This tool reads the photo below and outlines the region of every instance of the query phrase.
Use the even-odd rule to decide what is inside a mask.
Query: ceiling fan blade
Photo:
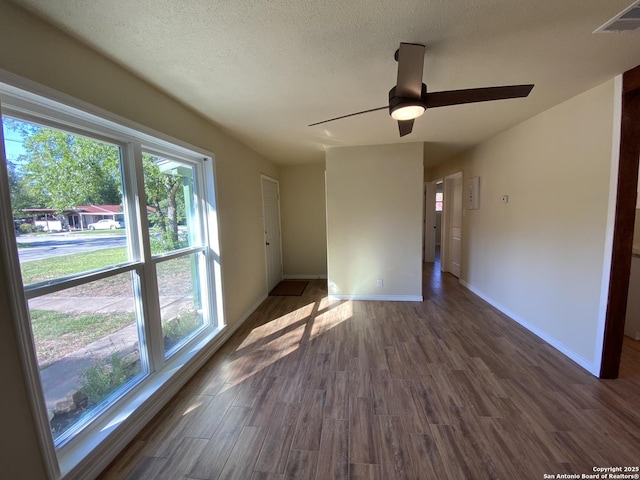
[[[427,93],[426,98],[426,104],[427,108],[432,108],[453,105],[516,98],[520,98],[528,96],[534,86],[535,85],[530,84],[526,85],[520,85],[478,88]]]
[[[389,106],[382,106],[384,107],[380,107],[363,111],[358,112],[349,114],[318,122],[314,123],[308,125],[309,127],[329,122],[358,115],[372,112],[382,110],[388,110]]]
[[[396,92],[397,96],[408,98],[420,98],[422,89],[422,84],[425,46],[416,44],[400,43],[398,54],[398,68]]]
[[[411,133],[413,128],[414,120],[413,118],[412,120],[408,120],[398,121],[399,130],[400,134],[400,138]]]

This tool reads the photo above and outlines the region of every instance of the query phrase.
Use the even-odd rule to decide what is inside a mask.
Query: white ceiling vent
[[[616,33],[633,31],[639,29],[640,29],[640,0],[635,2],[628,7],[613,18],[608,21],[603,25],[594,31],[593,33]]]

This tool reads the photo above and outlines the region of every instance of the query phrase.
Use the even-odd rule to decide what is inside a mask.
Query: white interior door
[[[425,182],[424,209],[424,251],[423,260],[426,262],[435,262],[436,233],[436,215],[435,208],[436,182]]]
[[[263,214],[265,237],[265,245],[267,280],[267,285],[269,293],[281,280],[283,275],[282,268],[281,238],[280,225],[279,192],[279,185],[278,181],[262,175]]]
[[[461,269],[462,237],[462,206],[463,198],[462,171],[445,178],[444,187],[443,235],[442,256],[442,270],[447,271],[459,278]]]

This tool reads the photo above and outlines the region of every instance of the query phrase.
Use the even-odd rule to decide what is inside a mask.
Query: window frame
[[[123,202],[128,231],[128,251],[134,260],[64,279],[23,286],[11,211],[3,132],[0,128],[2,147],[0,171],[0,234],[1,258],[5,266],[7,287],[26,383],[47,472],[50,478],[74,477],[91,472],[97,473],[171,397],[189,377],[218,347],[226,330],[223,302],[222,275],[215,181],[215,158],[213,154],[7,72],[0,70],[0,113],[120,146],[123,184]],[[138,327],[144,334],[141,339],[141,359],[147,357],[147,375],[119,397],[117,403],[101,408],[102,412],[78,433],[58,448],[53,443],[29,320],[28,299],[122,273],[137,272],[139,277],[154,277],[156,263],[196,253],[205,253],[209,323],[190,339],[182,343],[180,349],[166,358],[161,344],[155,336],[162,331],[156,281],[133,282],[138,285],[139,303],[145,312],[144,319]],[[195,165],[199,193],[198,204],[201,245],[174,251],[154,259],[151,252],[148,235],[143,235],[148,221],[145,205],[142,152],[155,154]]]

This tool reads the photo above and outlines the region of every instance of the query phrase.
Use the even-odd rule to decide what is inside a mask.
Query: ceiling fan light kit
[[[421,94],[419,98],[414,98],[400,97],[396,95],[396,87],[392,88],[389,93],[389,111],[392,118],[399,121],[413,120],[424,114],[427,107],[425,99],[426,97],[426,84],[421,84]]]
[[[391,116],[396,120],[412,120],[422,115],[425,111],[425,106],[420,104],[410,105],[398,105],[395,109],[391,109]]]
[[[525,97],[529,95],[534,84],[478,88],[427,93],[426,85],[422,83],[425,46],[420,44],[401,43],[399,48],[395,53],[394,57],[398,64],[397,84],[389,92],[389,102],[388,107],[390,116],[398,122],[400,138],[412,132],[414,120],[422,115],[429,108]],[[386,109],[387,107],[379,107],[310,124],[309,127],[370,112]]]

